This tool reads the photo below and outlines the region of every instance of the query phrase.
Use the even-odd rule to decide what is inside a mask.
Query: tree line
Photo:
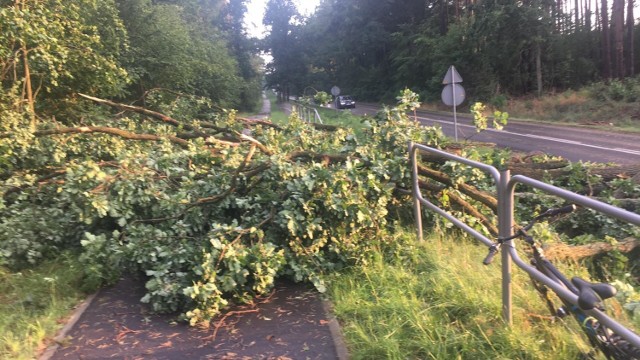
[[[400,89],[407,87],[419,92],[424,99],[439,99],[444,74],[450,65],[455,65],[463,77],[468,96],[484,100],[508,96],[533,95],[579,87],[592,82],[634,76],[637,68],[634,8],[634,0],[388,0],[322,0],[316,12],[306,19],[297,12],[291,0],[270,0],[264,22],[272,29],[266,40],[274,59],[268,66],[267,85],[288,94],[302,94],[310,88],[326,90],[335,85],[361,99],[391,99]]]
[[[242,23],[246,8],[245,0],[0,0],[0,102],[6,108],[31,114],[33,128],[37,119],[57,115],[60,119],[79,109],[77,93],[88,93],[96,96],[143,102],[145,93],[158,88],[206,97],[219,106],[246,109],[255,107],[261,89],[262,61],[257,55],[257,44],[247,36]]]

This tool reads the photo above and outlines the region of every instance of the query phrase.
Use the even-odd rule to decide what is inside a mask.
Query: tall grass
[[[582,125],[599,127],[609,130],[640,131],[638,124],[640,117],[640,108],[637,103],[640,98],[640,76],[632,78],[595,83],[576,90],[570,89],[560,92],[550,91],[541,96],[534,96],[510,97],[500,94],[491,99],[471,99],[462,104],[458,109],[459,114],[467,113],[471,105],[477,101],[481,101],[491,107],[508,113],[511,119],[525,120],[529,119],[539,121]],[[421,108],[425,110],[450,112],[451,108],[446,106],[439,101],[422,104]]]
[[[82,272],[78,263],[69,256],[63,256],[54,261],[48,262],[33,269],[16,272],[0,267],[0,359],[31,359],[35,358],[44,345],[64,324],[64,318],[68,316],[72,308],[80,302],[84,295],[79,289],[81,288]]]
[[[528,276],[521,271],[514,270],[513,282],[514,310],[514,326],[506,326],[501,317],[501,267],[498,261],[488,267],[482,265],[482,260],[486,254],[486,247],[474,245],[468,241],[452,238],[433,237],[421,243],[414,243],[414,234],[402,231],[394,241],[403,245],[403,249],[390,256],[381,251],[374,254],[364,265],[332,277],[329,295],[335,307],[334,311],[341,323],[351,356],[355,359],[577,359],[588,347],[573,319],[554,323],[539,296],[530,288]]]
[[[357,115],[353,115],[350,111],[346,110],[339,110],[327,108],[318,108],[318,110],[324,123],[330,125],[340,126],[341,127],[353,129],[354,133],[359,137],[367,127],[364,121],[362,116]]]

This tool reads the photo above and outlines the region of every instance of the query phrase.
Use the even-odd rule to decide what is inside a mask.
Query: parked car
[[[355,101],[348,95],[339,95],[341,96],[337,96],[335,100],[336,108],[339,109],[355,108]]]

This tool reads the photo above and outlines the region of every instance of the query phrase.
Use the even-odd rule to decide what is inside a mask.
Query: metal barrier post
[[[508,191],[508,184],[510,180],[510,170],[501,170],[500,178],[497,184],[498,206],[498,215],[499,237],[506,238],[512,234],[513,220],[513,206],[514,198],[513,193]],[[502,305],[503,319],[510,327],[513,323],[512,310],[512,288],[511,284],[512,262],[508,248],[513,246],[513,242],[509,241],[502,245]]]
[[[417,236],[419,241],[423,241],[423,235],[422,218],[421,207],[418,195],[418,187],[414,185],[412,188],[414,208],[414,214],[417,231]],[[418,181],[417,162],[417,152],[414,148],[414,143],[409,141],[409,151],[410,161],[412,168],[412,179],[414,184]]]

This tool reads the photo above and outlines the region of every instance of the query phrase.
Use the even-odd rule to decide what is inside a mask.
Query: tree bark
[[[575,21],[574,28],[574,32],[578,32],[580,27],[580,16],[579,18],[580,5],[579,0],[575,0],[574,2],[574,6],[575,16],[574,15]]]
[[[544,248],[544,252],[547,258],[558,260],[577,260],[602,254],[616,250],[624,253],[628,253],[640,246],[640,240],[629,238],[615,244],[601,242],[584,245],[573,246],[562,243],[551,244]]]
[[[624,29],[624,0],[613,0],[612,21],[614,45],[614,67],[613,75],[621,80],[625,76],[624,57],[624,43],[623,39]]]
[[[600,176],[603,182],[607,182],[619,178],[632,178],[640,172],[640,165],[628,165],[626,166],[620,166],[604,168],[597,168],[589,170],[590,174]],[[560,168],[543,169],[537,168],[532,168],[525,166],[517,166],[515,167],[510,167],[513,175],[518,174],[533,178],[538,180],[542,179],[546,175],[553,177],[560,177],[570,175],[571,170]]]
[[[539,41],[536,41],[535,49],[536,51],[536,75],[537,89],[537,93],[538,97],[542,96],[543,87],[542,80],[542,75],[541,54],[541,46]]]
[[[634,6],[635,0],[627,0],[627,25],[626,23],[627,31],[627,57],[626,61],[627,65],[627,76],[633,77],[635,75],[634,60],[635,62],[634,49],[634,21],[635,23],[634,14]]]
[[[458,205],[461,209],[477,219],[482,225],[486,227],[489,232],[494,236],[498,236],[498,229],[488,218],[478,211],[478,209],[456,194],[450,191],[447,195],[448,195],[449,199],[453,204]],[[418,184],[421,189],[428,191],[434,194],[440,194],[446,187],[423,181],[419,180]]]
[[[446,174],[436,170],[434,170],[424,166],[418,165],[418,171],[419,175],[425,176],[438,182],[448,186],[455,187],[462,193],[483,204],[490,208],[492,211],[497,212],[497,200],[493,195],[479,190],[471,185],[465,184],[455,184],[450,177]]]
[[[607,0],[601,0],[601,7],[600,12],[601,16],[602,38],[602,56],[603,68],[602,70],[603,74],[603,78],[607,79],[611,79],[611,51],[609,30],[608,9],[608,4]]]

